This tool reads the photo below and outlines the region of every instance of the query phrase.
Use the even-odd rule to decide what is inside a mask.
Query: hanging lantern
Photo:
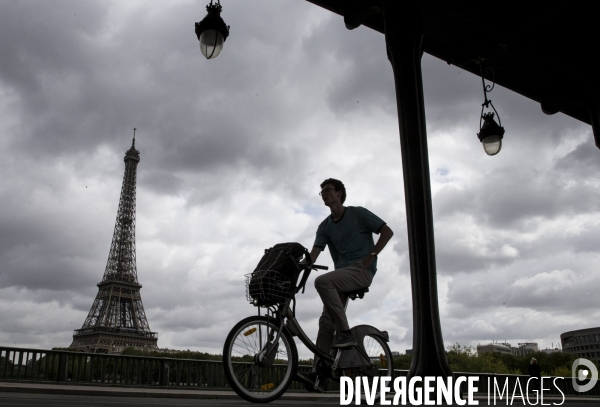
[[[224,43],[229,34],[229,28],[220,16],[220,12],[223,10],[219,0],[217,4],[213,4],[212,0],[206,7],[208,13],[202,21],[195,23],[195,32],[200,44],[200,49],[203,55],[208,59],[214,59],[220,54]]]
[[[490,86],[485,86],[485,83],[483,71],[481,75],[484,94],[484,102],[482,105],[480,120],[480,131],[477,135],[483,146],[486,153],[491,156],[498,154],[500,152],[502,145],[502,141],[505,131],[501,124],[500,117],[492,103],[492,101],[487,99],[487,93],[493,89],[495,82]],[[491,106],[498,118],[499,124],[494,120],[494,112],[483,113],[484,108],[488,108]],[[491,71],[492,76],[495,71],[491,68],[487,68],[486,72]]]

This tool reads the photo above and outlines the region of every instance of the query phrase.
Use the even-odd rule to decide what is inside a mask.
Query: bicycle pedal
[[[306,390],[310,392],[316,392],[320,393],[324,391],[323,388],[319,387],[319,381],[320,381],[318,376],[316,377],[314,382],[304,375],[300,373],[296,373],[295,378],[295,380],[299,381],[303,383]]]
[[[308,385],[305,385],[305,390],[312,393],[322,393],[324,392],[323,388],[316,386],[318,387],[312,387]]]
[[[337,349],[337,351],[336,355],[334,359],[334,361],[331,367],[331,368],[334,372],[337,368],[342,351],[342,349]]]

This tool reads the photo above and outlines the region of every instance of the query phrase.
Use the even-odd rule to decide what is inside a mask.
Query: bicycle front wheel
[[[298,359],[296,346],[290,334],[284,329],[271,353],[265,355],[265,349],[273,344],[276,337],[280,322],[274,319],[260,316],[252,316],[241,321],[233,327],[224,344],[223,357],[223,365],[226,378],[233,389],[239,396],[251,402],[270,402],[280,397],[288,388],[297,369]]]

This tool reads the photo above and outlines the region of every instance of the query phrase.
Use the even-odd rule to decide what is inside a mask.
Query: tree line
[[[494,352],[485,353],[478,355],[474,347],[463,345],[457,343],[448,347],[446,352],[449,365],[453,372],[478,373],[490,373],[507,374],[528,375],[531,358],[536,358],[537,362],[541,369],[543,376],[549,376],[572,377],[572,365],[576,357],[568,353],[558,352],[551,353],[541,352],[536,352],[528,354],[524,356],[516,356]],[[402,355],[394,359],[394,368],[408,370],[412,359],[412,355]],[[598,369],[598,364],[594,361],[592,361],[596,366]]]

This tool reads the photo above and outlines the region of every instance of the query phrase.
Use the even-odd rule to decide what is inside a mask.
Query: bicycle
[[[356,377],[393,376],[393,359],[387,343],[389,339],[387,332],[368,325],[360,325],[350,328],[358,344],[347,348],[332,349],[329,355],[317,348],[304,332],[295,317],[296,295],[301,289],[303,294],[305,286],[312,270],[327,270],[327,267],[303,262],[295,262],[298,268],[296,281],[276,271],[266,270],[258,276],[254,273],[246,275],[247,299],[258,308],[258,315],[248,317],[237,323],[232,329],[226,339],[223,352],[223,364],[225,376],[233,389],[238,395],[247,401],[265,403],[275,400],[283,395],[293,380],[303,383],[308,391],[321,391],[318,378],[314,385],[298,372],[298,352],[293,338],[297,337],[303,344],[319,358],[316,368],[319,375],[325,379],[330,378],[336,380],[343,376],[348,376],[354,381]],[[368,288],[346,293],[345,310],[349,299],[362,299]],[[260,316],[261,307],[267,309],[267,315]]]

